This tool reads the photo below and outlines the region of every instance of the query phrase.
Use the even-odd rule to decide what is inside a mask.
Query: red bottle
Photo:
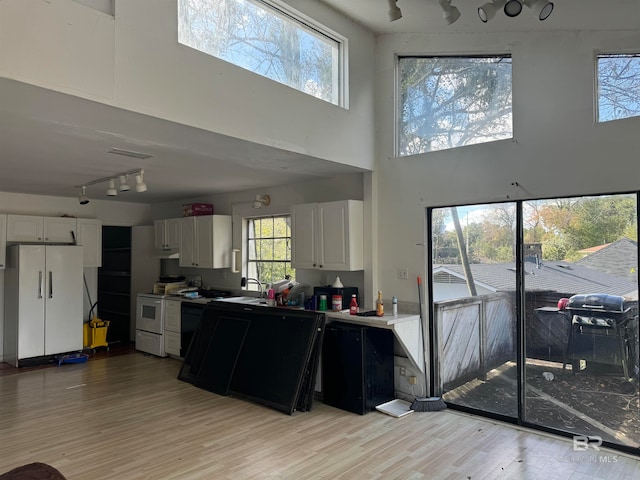
[[[356,296],[355,294],[352,294],[352,297],[350,303],[349,310],[351,315],[356,315],[358,312],[358,306]]]

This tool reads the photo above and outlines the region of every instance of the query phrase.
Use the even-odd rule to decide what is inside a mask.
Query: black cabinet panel
[[[310,410],[313,396],[313,377],[316,373],[324,325],[324,315],[313,312],[295,311],[269,307],[248,307],[240,304],[211,302],[205,309],[204,315],[194,334],[178,378],[216,393],[237,395],[292,414],[296,410]]]
[[[329,405],[359,414],[364,414],[374,409],[376,405],[392,400],[394,396],[393,365],[393,333],[388,330],[335,322],[326,326],[322,354],[322,386],[323,402]]]

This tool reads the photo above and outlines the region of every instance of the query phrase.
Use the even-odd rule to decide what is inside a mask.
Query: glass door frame
[[[569,198],[600,197],[610,195],[634,195],[636,207],[636,235],[640,240],[640,191],[620,192],[576,195],[538,199],[512,200],[486,203],[481,204],[513,203],[516,207],[515,257],[516,275],[515,287],[516,291],[516,339],[515,343],[516,353],[516,375],[517,417],[510,416],[462,405],[446,403],[450,409],[478,415],[572,439],[577,434],[546,425],[528,422],[525,418],[526,404],[526,365],[526,313],[524,309],[526,302],[524,243],[524,229],[523,206],[525,202]],[[441,380],[439,351],[440,333],[437,328],[435,316],[433,274],[432,214],[434,210],[451,207],[449,206],[438,206],[436,207],[426,207],[425,238],[425,259],[427,284],[428,288],[426,309],[428,313],[427,326],[429,358],[429,389],[432,396],[443,396],[443,385]],[[621,444],[605,441],[600,445],[635,455],[640,455],[639,449]],[[636,272],[640,272],[640,255],[638,255]]]

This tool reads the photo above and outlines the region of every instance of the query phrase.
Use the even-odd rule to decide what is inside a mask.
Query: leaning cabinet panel
[[[341,271],[360,270],[364,268],[363,243],[363,202],[358,200],[346,200],[342,201],[297,205],[292,207],[292,267]]]

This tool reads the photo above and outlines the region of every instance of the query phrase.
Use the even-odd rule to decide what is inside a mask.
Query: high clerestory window
[[[510,55],[494,56],[463,56],[450,57],[402,56],[398,58],[398,73],[397,156],[406,156],[511,138],[513,134],[512,119],[512,64]]]
[[[603,122],[640,116],[640,54],[604,54],[597,56],[597,122]]]
[[[276,0],[178,0],[178,42],[241,67],[320,99],[347,108],[345,89],[346,81],[346,39],[309,18]]]

